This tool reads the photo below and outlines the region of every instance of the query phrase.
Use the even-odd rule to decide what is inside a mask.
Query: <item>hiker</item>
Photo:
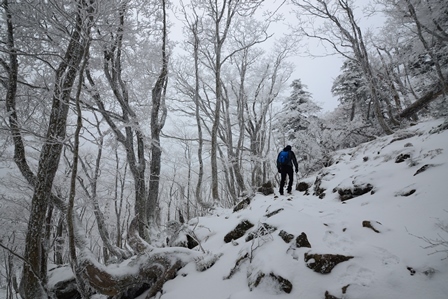
[[[291,150],[291,146],[287,145],[279,154],[277,160],[277,168],[279,173],[281,173],[281,178],[279,191],[280,195],[283,195],[283,190],[285,183],[287,174],[289,179],[288,184],[287,190],[288,194],[291,194],[293,181],[293,165],[295,168],[295,172],[298,173],[298,165],[296,157],[293,151]]]

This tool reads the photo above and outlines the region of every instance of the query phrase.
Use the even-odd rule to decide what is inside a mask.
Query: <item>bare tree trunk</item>
[[[158,202],[161,165],[161,157],[160,134],[165,122],[167,112],[165,105],[165,100],[166,86],[168,78],[168,65],[167,42],[166,1],[162,0],[163,27],[162,30],[162,68],[158,78],[152,91],[151,133],[151,155],[150,170],[149,191],[146,212],[149,225],[152,226],[156,225],[156,217]]]
[[[126,125],[123,133],[114,121],[112,117],[106,109],[104,104],[98,91],[92,90],[92,96],[97,104],[101,113],[121,144],[125,148],[128,164],[134,179],[135,203],[134,209],[135,214],[138,218],[139,230],[140,235],[145,236],[147,220],[146,213],[146,205],[147,193],[145,181],[145,171],[146,169],[144,137],[140,129],[135,113],[129,105],[129,95],[127,86],[122,77],[122,53],[124,28],[126,9],[126,2],[119,9],[119,22],[118,27],[113,45],[105,48],[103,66],[104,73],[113,92],[123,112],[122,119]],[[93,90],[95,87],[95,83],[91,75],[89,70],[86,70],[86,76]]]
[[[79,152],[79,144],[80,132],[83,126],[82,121],[82,113],[80,103],[80,94],[82,89],[83,79],[83,73],[87,62],[88,50],[90,43],[90,39],[89,39],[83,50],[84,61],[80,71],[79,72],[79,79],[77,93],[75,99],[77,117],[75,133],[74,134],[73,156],[72,173],[70,183],[70,189],[67,213],[67,227],[69,248],[70,264],[76,280],[78,292],[80,293],[82,299],[88,299],[90,295],[86,284],[82,277],[80,277],[76,251],[75,232],[75,227],[74,223],[75,219],[74,205],[76,192],[76,184],[78,172]]]
[[[42,239],[42,229],[44,222],[45,215],[48,205],[48,198],[51,191],[54,178],[57,171],[62,149],[62,145],[61,140],[65,140],[66,128],[66,124],[69,107],[70,95],[82,57],[86,48],[87,40],[82,34],[84,20],[81,15],[84,8],[82,4],[79,4],[76,18],[76,26],[73,32],[63,60],[56,71],[55,84],[55,89],[53,93],[53,100],[46,139],[41,151],[36,179],[35,188],[31,204],[31,210],[28,225],[28,231],[26,237],[26,246],[24,256],[26,262],[24,266],[20,289],[22,298],[28,299],[47,298],[46,287],[41,283],[46,280],[46,273],[42,273],[41,259],[43,254],[41,245]]]

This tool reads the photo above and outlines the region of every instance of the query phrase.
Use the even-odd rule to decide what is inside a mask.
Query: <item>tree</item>
[[[7,32],[7,50],[9,54],[9,63],[3,64],[8,74],[6,100],[6,108],[9,115],[9,123],[14,141],[16,164],[28,181],[34,188],[26,236],[24,258],[24,265],[20,289],[22,298],[47,298],[46,289],[46,262],[47,256],[44,237],[45,217],[48,209],[54,180],[58,166],[66,133],[67,120],[72,89],[82,60],[86,54],[90,38],[91,18],[94,12],[93,2],[88,4],[82,1],[74,3],[63,3],[56,8],[62,11],[67,10],[67,15],[73,13],[75,17],[71,19],[65,19],[67,32],[72,32],[67,37],[68,42],[61,48],[60,58],[51,62],[56,64],[54,68],[54,83],[52,93],[51,113],[48,120],[47,131],[41,151],[38,164],[37,173],[33,174],[27,162],[16,105],[19,73],[19,57],[21,50],[15,43],[15,33],[22,29],[19,21],[21,14],[15,9],[22,9],[17,7],[11,7],[8,1],[4,0],[2,6],[6,14]],[[43,3],[39,10],[35,11],[36,15],[47,10],[55,8],[55,3]],[[49,38],[57,32],[46,28],[45,32]],[[63,24],[49,23],[50,29]],[[38,30],[43,29],[40,24],[36,24]],[[34,56],[37,62],[42,58]]]
[[[277,116],[278,123],[276,124],[277,138],[277,142],[284,147],[287,143],[293,146],[298,159],[302,160],[299,165],[302,176],[321,167],[323,157],[326,147],[321,144],[321,130],[320,126],[321,120],[317,115],[321,109],[313,100],[311,94],[306,89],[306,85],[302,84],[301,79],[296,79],[291,82],[290,86],[292,89],[290,96],[283,101],[283,106]]]
[[[103,31],[98,31],[97,41],[104,55],[91,57],[96,63],[92,63],[86,71],[86,77],[89,83],[88,91],[92,98],[97,110],[101,113],[117,139],[125,151],[129,168],[134,180],[135,203],[134,210],[138,218],[139,234],[149,240],[148,224],[155,229],[156,207],[158,200],[161,161],[160,134],[165,122],[166,112],[164,101],[167,78],[168,56],[166,8],[166,1],[160,7],[158,1],[153,1],[142,7],[133,2],[121,2],[117,4],[109,15],[104,16],[104,22],[111,25],[105,27]],[[104,77],[96,78],[91,74],[101,65]],[[143,15],[139,21],[139,29],[133,20],[138,9],[146,8],[137,12]],[[147,162],[148,148],[150,148],[149,183],[147,181]],[[151,112],[150,123],[146,128],[145,123],[149,109]],[[127,46],[132,41],[137,41],[135,45],[131,48]],[[158,31],[154,30],[159,24],[163,30]],[[151,138],[147,137],[149,126]],[[144,57],[143,63],[139,54]],[[148,94],[152,94],[149,102]],[[143,107],[151,107],[146,109],[139,109]]]
[[[290,86],[292,89],[291,95],[285,99],[283,108],[280,114],[280,123],[284,131],[293,133],[302,130],[307,130],[309,123],[307,118],[318,113],[321,109],[312,99],[311,93],[306,90],[307,86],[303,84],[300,79],[295,79],[297,80],[293,80]]]
[[[361,70],[354,60],[346,60],[341,68],[342,72],[333,82],[332,91],[333,95],[338,96],[338,99],[342,105],[348,105],[350,108],[350,121],[354,121],[357,106],[363,118],[368,120],[370,117],[371,108],[371,103],[366,83]]]
[[[376,118],[384,133],[389,134],[393,132],[390,128],[384,116],[381,105],[381,100],[379,92],[380,86],[370,61],[370,56],[365,39],[353,11],[353,1],[345,0],[329,1],[305,1],[293,0],[294,5],[301,9],[304,14],[322,19],[324,23],[317,31],[307,30],[304,25],[299,29],[307,36],[312,37],[329,43],[334,50],[348,59],[354,59],[360,67],[366,80],[373,105],[373,110],[375,114]]]
[[[381,11],[387,16],[387,34],[383,31],[385,36],[390,36],[391,32],[397,36],[399,47],[393,47],[395,56],[395,64],[404,70],[410,91],[416,101],[412,103],[408,103],[408,107],[399,113],[399,117],[406,118],[415,117],[416,113],[420,111],[442,95],[446,95],[448,83],[445,72],[448,61],[445,54],[448,46],[448,31],[446,14],[448,6],[445,1],[432,0],[424,1],[404,0],[400,1],[377,1],[381,6]],[[382,49],[389,47],[383,38]],[[403,93],[406,98],[408,93]],[[397,69],[395,73],[400,73]]]

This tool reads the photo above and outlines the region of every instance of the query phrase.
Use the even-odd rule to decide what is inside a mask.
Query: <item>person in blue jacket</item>
[[[277,162],[277,167],[278,171],[281,175],[280,187],[279,188],[279,193],[283,196],[283,191],[285,184],[287,174],[288,176],[288,183],[287,190],[288,194],[291,194],[293,181],[293,171],[295,166],[295,172],[298,173],[298,163],[295,154],[291,149],[291,145],[287,145],[278,155]]]

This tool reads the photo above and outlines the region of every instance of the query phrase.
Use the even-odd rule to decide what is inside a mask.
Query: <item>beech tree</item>
[[[48,37],[49,46],[54,38],[58,38],[60,33],[57,28],[64,26],[70,34],[65,36],[66,42],[61,46],[59,55],[53,55],[51,60],[37,55],[33,57],[37,62],[41,59],[53,66],[54,82],[51,87],[51,94],[52,98],[51,111],[47,126],[48,129],[41,150],[36,174],[32,171],[27,161],[17,109],[17,95],[18,85],[23,83],[19,78],[23,70],[19,65],[19,58],[22,53],[21,44],[16,42],[15,36],[20,32],[25,34],[20,37],[22,42],[27,42],[24,35],[29,34],[28,38],[32,38],[34,32],[26,32],[26,28],[19,20],[26,22],[19,10],[23,8],[4,0],[2,7],[6,13],[8,61],[4,61],[3,65],[8,74],[6,100],[6,109],[9,115],[9,124],[12,136],[14,136],[15,162],[24,176],[33,187],[34,191],[32,198],[25,243],[23,272],[20,287],[21,297],[26,298],[47,298],[46,286],[47,266],[47,251],[44,231],[45,217],[50,206],[53,181],[56,174],[66,133],[67,120],[72,91],[81,62],[87,52],[90,39],[90,31],[94,9],[93,3],[88,4],[83,1],[58,4],[54,3],[42,3],[39,9],[27,10],[36,12],[31,16],[25,16],[29,20],[40,19],[43,13],[50,13],[55,9],[74,14],[74,19],[68,18],[48,23],[46,28],[41,27],[42,23],[35,23],[35,30]],[[22,3],[23,7],[29,8],[27,3]]]

